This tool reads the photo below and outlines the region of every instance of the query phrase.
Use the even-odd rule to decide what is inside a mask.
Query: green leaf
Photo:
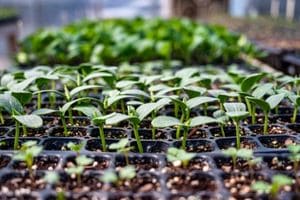
[[[58,176],[57,172],[51,171],[47,171],[45,176],[43,178],[44,181],[50,184],[54,184],[58,182],[59,180],[59,174]]]
[[[60,110],[61,111],[63,115],[76,103],[78,103],[84,101],[94,101],[98,103],[101,103],[100,100],[96,99],[97,98],[87,97],[81,97],[83,98],[79,98],[72,101],[68,102],[65,104],[63,106]]]
[[[90,118],[93,118],[97,116],[101,116],[102,115],[98,108],[94,107],[96,106],[88,105],[90,106],[86,105],[88,106],[77,106],[72,109],[80,112],[81,112],[85,115]]]
[[[271,91],[272,91],[273,85],[272,83],[268,83],[260,85],[259,86],[255,88],[256,89],[252,92],[252,96],[256,98],[261,99],[263,96]]]
[[[46,115],[54,113],[58,113],[60,111],[46,108],[41,108],[43,109],[39,109],[32,112],[32,114],[37,115]]]
[[[246,160],[253,158],[253,150],[249,149],[241,148],[243,149],[239,149],[237,152],[237,156],[241,158],[248,159]]]
[[[101,176],[100,180],[105,183],[114,183],[118,181],[118,177],[117,177],[116,173],[110,170],[109,171],[105,171],[103,175]]]
[[[285,94],[282,93],[280,94],[273,95],[267,98],[266,101],[270,106],[271,109],[273,109],[277,106],[278,106],[280,102],[284,99],[285,95]]]
[[[70,96],[73,97],[77,94],[85,90],[93,89],[97,88],[101,88],[101,86],[97,85],[85,85],[77,87],[70,91]]]
[[[285,175],[279,174],[277,174],[273,176],[272,179],[272,183],[275,183],[281,187],[282,186],[291,185],[293,182],[292,178],[289,177]]]
[[[114,150],[122,149],[126,147],[129,143],[129,140],[126,138],[124,138],[119,141],[120,142],[110,144],[109,147],[109,149]]]
[[[119,113],[115,113],[114,115],[107,119],[106,120],[106,124],[108,124],[112,125],[117,124],[123,121],[130,119],[131,117],[127,115]]]
[[[232,118],[237,120],[238,119],[248,116],[249,113],[246,111],[246,107],[244,103],[224,103],[224,107],[226,111],[226,115],[227,115]]]
[[[202,97],[197,97],[190,99],[186,102],[187,106],[191,109],[195,107],[199,106],[205,103],[208,103],[218,101],[218,99],[213,97],[212,97],[200,96]]]
[[[117,82],[115,86],[117,87],[115,88],[125,88],[130,87],[136,84],[137,82],[138,81],[126,80],[122,80],[118,82]]]
[[[129,165],[130,166],[127,166],[121,169],[119,173],[120,179],[125,180],[129,180],[133,179],[136,175],[135,169],[134,167]]]
[[[121,95],[129,95],[136,96],[140,96],[148,98],[150,98],[150,96],[145,92],[141,90],[137,89],[129,89],[131,90],[126,90],[121,92]]]
[[[14,115],[13,118],[17,120],[20,123],[26,126],[26,127],[33,128],[38,128],[42,126],[43,125],[43,121],[42,118],[37,115],[32,114],[30,115]]]
[[[116,113],[110,113],[110,114],[102,116],[93,117],[92,122],[93,120],[93,124],[97,125],[105,123],[106,119],[113,117]]]
[[[76,161],[77,165],[82,166],[84,166],[92,164],[94,160],[91,158],[86,157],[88,156],[82,155],[77,157],[76,156]]]
[[[228,149],[222,151],[223,154],[230,157],[234,157],[237,156],[237,149],[233,147],[229,147]]]
[[[110,73],[104,72],[94,72],[96,73],[92,73],[86,76],[82,81],[82,82],[86,82],[92,79],[99,78],[108,77],[112,77],[114,76]]]
[[[255,84],[263,78],[264,75],[265,77],[265,73],[257,73],[259,74],[254,74],[250,75],[244,79],[243,80],[241,83],[241,91],[244,92],[249,92]]]
[[[218,121],[218,120],[211,117],[203,116],[198,116],[193,118],[192,118],[190,123],[190,127],[193,127],[206,124],[213,123],[219,123],[222,121]]]
[[[168,116],[159,116],[155,118],[154,118],[151,123],[153,127],[162,128],[176,126],[183,125],[177,118]]]
[[[260,107],[264,112],[268,112],[272,109],[271,108],[268,102],[265,101],[261,99],[259,99],[252,97],[246,97],[249,101]]]
[[[24,112],[23,107],[19,101],[14,97],[10,94],[8,93],[4,93],[6,94],[0,94],[0,107],[2,108],[9,113],[12,114],[14,110],[18,112],[19,114]]]
[[[269,183],[262,181],[258,181],[256,182],[251,185],[251,189],[260,193],[264,193],[268,194],[269,193],[271,189],[271,185]]]
[[[32,98],[32,93],[27,91],[21,91],[17,92],[12,92],[12,96],[13,96],[23,105],[24,105],[30,102]]]

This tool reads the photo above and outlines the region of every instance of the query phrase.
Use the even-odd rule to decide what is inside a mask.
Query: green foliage
[[[176,147],[170,147],[167,152],[167,158],[169,162],[173,162],[180,161],[182,163],[183,167],[187,167],[189,163],[190,160],[196,156],[196,154],[194,153],[189,153],[184,150],[175,148]]]

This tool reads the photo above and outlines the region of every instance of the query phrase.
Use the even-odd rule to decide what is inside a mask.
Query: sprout
[[[29,173],[30,176],[33,180],[33,174],[32,167],[34,162],[34,158],[36,157],[42,152],[43,148],[40,146],[38,146],[36,141],[28,141],[24,143],[23,143],[20,149],[13,157],[14,160],[24,161],[26,163]]]
[[[105,171],[103,175],[100,178],[101,181],[105,183],[112,183],[117,185],[118,186],[122,185],[123,182],[126,181],[130,180],[136,177],[136,172],[134,167],[129,165],[121,169],[120,170],[118,173],[116,173],[113,171],[109,170]]]
[[[226,111],[226,115],[231,118],[233,119],[235,125],[236,133],[236,141],[237,149],[241,148],[240,147],[240,134],[241,136],[240,129],[240,122],[243,118],[247,117],[249,113],[246,111],[246,107],[245,104],[241,103],[225,103],[224,106]]]
[[[126,164],[129,165],[129,160],[128,155],[131,148],[132,147],[128,147],[129,141],[127,138],[124,138],[119,141],[120,142],[110,144],[109,149],[113,150],[117,150],[117,152],[122,153],[123,153],[124,156],[126,161]]]
[[[290,153],[289,159],[293,162],[294,168],[295,173],[297,174],[299,162],[300,162],[300,144],[295,144],[297,145],[288,145],[288,149]]]
[[[78,143],[69,142],[67,145],[68,148],[72,151],[73,151],[77,153],[77,155],[79,155],[82,148],[84,147],[85,143],[86,142],[82,142],[77,144]]]
[[[287,186],[292,184],[292,179],[289,177],[281,174],[277,174],[272,177],[272,181],[273,182],[269,183],[262,181],[258,181],[252,184],[251,188],[256,191],[260,193],[263,193],[268,194],[270,199],[276,199],[277,196],[279,192],[282,187]]]
[[[77,156],[75,160],[76,164],[76,166],[70,166],[70,167],[66,169],[66,172],[71,175],[74,174],[76,175],[77,179],[77,184],[78,186],[81,185],[81,174],[83,173],[85,165],[86,166],[92,164],[94,160],[92,158],[88,158],[88,157],[84,155],[79,155],[81,156]]]
[[[196,154],[194,153],[189,153],[184,150],[175,148],[176,147],[170,147],[167,152],[167,157],[168,161],[173,163],[178,161],[182,164],[185,169],[188,165],[190,160],[196,156]]]

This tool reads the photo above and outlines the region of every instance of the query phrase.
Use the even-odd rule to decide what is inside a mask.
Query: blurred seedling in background
[[[187,168],[191,159],[192,159],[197,155],[194,153],[189,153],[182,149],[178,149],[174,147],[170,147],[167,152],[167,160],[172,163],[175,167],[181,166],[181,165],[185,168]]]
[[[103,175],[100,178],[101,181],[105,183],[110,183],[114,184],[118,186],[122,185],[125,181],[129,181],[136,177],[136,172],[134,167],[129,165],[127,167],[121,168],[119,172],[115,172],[110,170],[105,171]]]
[[[126,138],[122,138],[124,139],[119,140],[119,142],[113,143],[109,145],[109,149],[113,150],[117,150],[116,151],[123,154],[126,162],[126,165],[129,165],[129,151],[133,148],[127,145],[129,145],[129,140]]]

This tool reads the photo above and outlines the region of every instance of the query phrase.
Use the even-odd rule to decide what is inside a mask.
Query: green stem
[[[237,168],[236,167],[237,160],[237,156],[235,155],[233,155],[232,158],[233,165],[233,169]]]
[[[187,126],[183,126],[183,130],[184,128],[183,133],[183,137],[182,144],[181,148],[185,150],[186,148],[186,144],[188,131],[188,127]]]
[[[125,103],[124,100],[121,100],[120,104],[121,102],[121,109],[123,113],[126,113],[125,107]]]
[[[25,138],[27,135],[27,129],[25,125],[22,125],[23,135]]]
[[[37,109],[41,109],[42,93],[41,95],[40,91],[37,95]]]
[[[224,125],[222,124],[220,124],[220,128],[222,136],[223,137],[225,137]]]
[[[138,131],[138,125],[133,123],[133,130],[135,138],[137,143],[137,148],[138,146],[139,153],[143,153],[143,149],[142,145]]]
[[[3,114],[1,110],[0,113],[0,123],[3,124],[5,123],[3,116]]]
[[[253,114],[252,107],[250,102],[246,97],[245,99],[247,107],[248,110],[251,115],[252,123],[253,124],[254,124],[253,121]],[[254,114],[255,114],[255,113],[254,112]]]
[[[208,104],[206,103],[205,102],[203,108],[204,106],[204,115],[207,116],[208,115],[207,110]]]
[[[240,132],[239,121],[234,121],[234,122],[236,129],[236,143],[237,149],[240,149]]]
[[[124,154],[125,160],[127,166],[130,164],[129,159],[128,151],[127,150]]]
[[[68,135],[67,125],[65,119],[63,115],[61,113],[61,121],[63,126],[64,132],[64,136],[67,137]]]
[[[178,118],[179,106],[176,104],[175,103],[174,110],[174,114],[176,118]]]
[[[101,142],[102,147],[102,151],[105,152],[107,151],[106,147],[105,134],[104,133],[103,124],[99,124],[99,131]]]
[[[297,122],[296,121],[298,110],[298,106],[295,105],[292,118],[291,121],[293,123]]]
[[[268,113],[264,113],[264,123],[263,134],[266,135],[268,131]]]
[[[56,101],[56,96],[55,92],[51,92],[50,94],[50,98],[49,101],[50,99],[50,104],[51,108],[54,108],[54,105]],[[51,84],[51,89],[54,90],[56,89],[56,85],[55,81],[52,81]]]
[[[68,111],[69,122],[72,126],[74,123],[73,118],[72,111],[70,108]]]
[[[20,130],[19,126],[19,122],[17,121],[15,121],[15,131],[14,146],[14,150],[17,150],[19,145],[19,135],[20,132],[19,128]]]

